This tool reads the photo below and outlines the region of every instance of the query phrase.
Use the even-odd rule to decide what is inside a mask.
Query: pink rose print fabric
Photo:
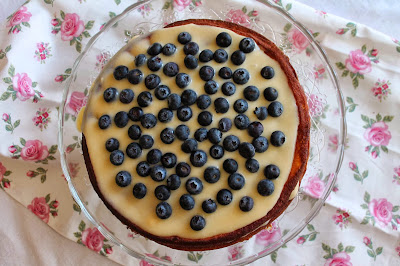
[[[371,65],[371,61],[368,56],[365,55],[360,49],[353,51],[350,52],[348,59],[346,59],[345,64],[346,68],[353,73],[358,73],[362,75],[370,72],[372,68]]]
[[[294,0],[275,0],[270,2],[289,13],[307,28],[324,50],[336,74],[342,91],[347,125],[347,135],[344,139],[345,151],[341,168],[331,193],[317,216],[293,239],[268,256],[257,261],[251,266],[278,265],[345,265],[386,265],[388,258],[400,259],[400,243],[397,239],[400,228],[400,152],[400,123],[399,119],[400,93],[400,45],[399,36],[390,37],[371,29],[356,21],[350,21],[304,5]],[[157,265],[145,260],[135,260],[113,245],[86,218],[83,211],[71,196],[60,163],[58,148],[58,114],[64,87],[71,77],[74,63],[89,41],[106,23],[136,1],[116,0],[98,0],[94,9],[92,1],[77,0],[67,1],[40,0],[28,1],[8,15],[0,24],[0,173],[0,189],[24,205],[26,210],[67,238],[90,250],[121,264],[132,261],[133,265]],[[315,59],[319,56],[302,33],[288,22],[274,24],[258,1],[232,0],[228,2],[196,0],[165,0],[142,5],[132,16],[135,23],[127,27],[120,23],[111,28],[123,37],[129,37],[125,30],[133,32],[136,22],[162,16],[166,23],[188,16],[201,16],[211,5],[223,20],[239,24],[271,37],[273,32],[279,47],[291,58],[307,58],[307,67],[292,61],[296,71],[305,70],[309,78],[306,90],[309,114],[313,121],[311,132],[313,144],[310,161],[323,165],[336,163],[337,155],[342,147],[342,140],[332,119],[341,116],[341,109],[336,108],[337,98],[334,91],[325,96],[318,90],[331,83],[330,66]],[[288,230],[283,222],[277,221],[246,242],[231,246],[214,256],[206,252],[186,252],[179,258],[176,253],[142,240],[148,257],[162,263],[190,265],[214,265],[240,262],[254,251],[258,252],[287,236]],[[332,173],[310,167],[302,181],[298,200],[309,205],[321,199],[328,179],[333,178]],[[67,97],[65,121],[74,123],[81,109],[87,104],[89,91],[85,89],[88,84],[82,84],[82,90]],[[91,54],[89,69],[101,71],[112,55],[108,51],[99,50]],[[80,154],[82,137],[79,133],[65,139],[65,148],[67,155]],[[87,169],[79,158],[67,164],[72,180],[78,180]],[[139,235],[132,233],[123,236],[125,244],[138,241]],[[323,136],[314,135],[320,130],[316,125],[323,125]],[[118,227],[111,223],[110,229],[118,235]],[[294,215],[296,209],[286,215]],[[6,229],[14,225],[2,225]]]
[[[22,26],[26,27],[30,27],[30,26],[29,22],[32,15],[28,10],[26,6],[23,6],[13,14],[6,19],[8,19],[7,23],[7,27],[11,27],[10,28],[8,32],[9,34],[11,33],[15,34],[19,33],[22,29]]]
[[[39,197],[41,198],[34,198],[31,203],[32,204],[28,205],[28,209],[32,211],[32,212],[46,223],[50,222],[49,221],[50,213],[50,208],[46,201],[44,197]]]
[[[39,140],[28,140],[25,145],[26,146],[22,148],[21,153],[20,155],[23,160],[28,161],[36,161],[45,159],[49,154],[49,152],[47,146],[42,144],[43,143]]]
[[[87,100],[87,96],[83,93],[79,92],[73,92],[71,95],[71,96],[68,103],[67,102],[67,107],[66,112],[74,116],[76,116],[82,107],[86,105]]]
[[[325,184],[321,179],[320,175],[316,174],[318,175],[314,175],[308,178],[307,184],[305,187],[307,194],[314,198],[320,198],[322,195],[325,189]]]
[[[346,253],[345,252],[341,252],[333,255],[332,258],[328,259],[324,265],[325,266],[351,266],[353,265],[350,260],[351,260],[350,256]]]

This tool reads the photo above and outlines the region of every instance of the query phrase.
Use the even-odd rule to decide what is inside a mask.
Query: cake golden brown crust
[[[235,243],[248,239],[264,228],[274,220],[287,208],[291,201],[290,195],[302,178],[306,170],[307,162],[309,154],[310,120],[308,112],[307,100],[302,88],[298,81],[297,76],[287,57],[269,40],[260,34],[242,26],[232,23],[223,21],[200,19],[194,19],[190,20],[180,21],[168,25],[165,27],[172,27],[190,24],[213,26],[231,30],[238,34],[249,37],[254,39],[257,44],[268,56],[277,61],[287,77],[289,85],[293,93],[298,108],[299,120],[295,150],[293,162],[289,177],[275,206],[263,217],[246,226],[232,232],[201,239],[189,239],[175,236],[169,237],[162,237],[151,234],[134,224],[117,211],[113,207],[105,198],[98,187],[86,143],[85,136],[82,137],[82,143],[83,153],[90,180],[95,190],[107,207],[118,219],[132,230],[154,241],[169,247],[181,250],[194,251],[222,248]]]

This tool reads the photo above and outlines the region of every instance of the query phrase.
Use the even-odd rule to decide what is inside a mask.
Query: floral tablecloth
[[[332,194],[318,216],[293,240],[272,255],[255,263],[259,265],[271,264],[288,265],[362,265],[366,264],[389,265],[400,265],[400,259],[400,127],[399,119],[400,99],[400,41],[363,26],[308,7],[293,1],[275,0],[276,4],[289,12],[312,31],[327,53],[338,74],[345,98],[348,128],[348,136],[344,161],[337,183]],[[100,254],[122,264],[149,265],[144,261],[137,261],[111,245],[86,219],[70,195],[62,173],[57,147],[57,108],[61,100],[62,84],[70,76],[72,64],[92,35],[99,31],[104,23],[127,7],[130,2],[125,0],[96,1],[96,10],[92,0],[59,1],[55,0],[37,0],[27,2],[0,25],[0,115],[0,187],[60,234]],[[246,20],[258,20],[258,12],[252,1],[238,1],[233,3],[238,7],[229,11],[229,20],[244,24]],[[200,5],[206,0],[166,0],[164,6],[147,6],[139,11],[145,17],[150,9],[162,8],[177,12]],[[308,43],[296,29],[287,29],[287,35],[296,53],[308,53]],[[310,196],[319,197],[324,188],[319,175],[309,177],[305,188]],[[86,102],[86,95],[76,94],[68,102],[68,111],[73,117]],[[259,235],[256,243],[264,245],[276,238],[281,232],[272,230]],[[329,146],[334,155],[338,144],[337,135],[330,135]],[[327,78],[323,66],[315,66],[315,77],[322,79]],[[243,254],[236,248],[230,251],[230,260],[239,259]],[[321,108],[316,101],[311,101],[310,108]],[[75,143],[71,143],[71,149],[80,148],[77,138]],[[168,254],[159,254],[156,249],[153,255],[168,258]],[[102,64],[104,59],[99,55],[97,64]]]

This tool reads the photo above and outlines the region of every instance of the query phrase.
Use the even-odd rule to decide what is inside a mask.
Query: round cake
[[[91,182],[95,190],[104,203],[115,216],[132,230],[154,241],[172,248],[183,250],[207,250],[221,248],[249,238],[267,226],[285,210],[296,193],[300,182],[305,172],[309,153],[309,141],[310,121],[308,113],[307,100],[287,57],[270,41],[261,35],[247,28],[228,22],[212,20],[187,20],[173,23],[144,37],[134,38],[110,60],[92,86],[82,125],[83,134],[82,141],[83,153]]]

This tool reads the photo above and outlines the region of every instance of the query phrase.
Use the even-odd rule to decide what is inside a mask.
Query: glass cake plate
[[[244,7],[240,3],[228,1],[192,1],[189,7],[179,12],[172,8],[172,1],[154,0],[144,0],[130,6],[123,12],[109,21],[100,32],[93,36],[75,63],[65,86],[59,120],[59,145],[62,167],[72,195],[84,214],[113,245],[118,246],[133,257],[158,265],[244,265],[274,252],[296,236],[318,213],[334,186],[342,162],[346,135],[345,112],[343,98],[336,75],[325,53],[311,33],[284,10],[267,1],[258,1]],[[221,249],[198,252],[191,252],[175,250],[156,243],[132,232],[115,217],[106,207],[93,189],[86,170],[81,147],[81,134],[75,126],[79,109],[85,105],[91,85],[109,59],[134,36],[146,34],[173,22],[193,18],[215,19],[231,21],[254,30],[274,42],[289,57],[307,97],[312,121],[310,155],[307,171],[302,181],[297,195],[283,214],[269,227],[246,241]],[[315,191],[315,182],[319,189]]]

